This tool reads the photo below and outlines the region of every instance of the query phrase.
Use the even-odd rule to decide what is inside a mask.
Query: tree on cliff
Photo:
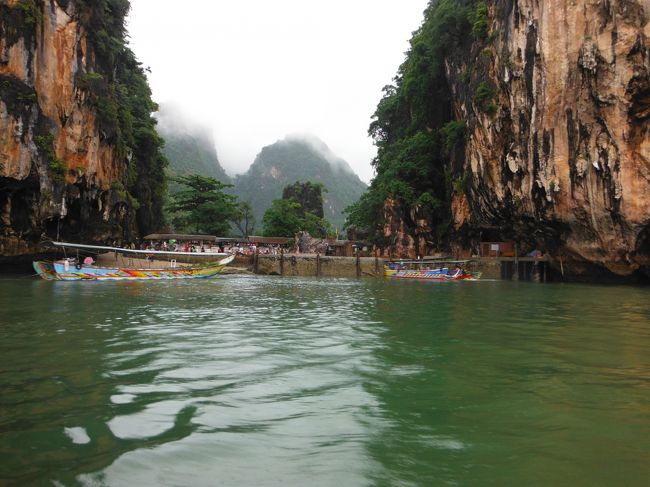
[[[176,177],[174,181],[189,188],[178,192],[172,195],[172,202],[169,208],[170,213],[174,214],[173,223],[176,229],[182,231],[190,231],[198,233],[213,234],[219,236],[227,235],[230,230],[230,221],[236,216],[239,209],[235,197],[225,193],[224,189],[233,186],[222,183],[213,178],[196,175]]]
[[[264,230],[264,236],[284,236],[291,237],[300,231],[308,231],[312,236],[326,237],[330,229],[330,223],[323,218],[322,195],[324,188],[322,184],[309,182],[303,183],[297,182],[284,188],[282,199],[273,200],[271,207],[266,211],[263,218]]]
[[[287,186],[283,189],[282,198],[287,199],[294,198],[300,205],[300,210],[303,215],[308,212],[312,213],[320,218],[324,218],[323,203],[323,198],[322,194],[327,191],[322,183],[308,181],[303,183],[298,181],[293,184]]]

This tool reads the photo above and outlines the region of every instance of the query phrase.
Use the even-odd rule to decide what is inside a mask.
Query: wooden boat
[[[409,260],[391,262],[384,266],[384,273],[386,278],[401,279],[434,280],[439,281],[478,280],[481,276],[481,272],[470,272],[463,268],[471,261],[466,260],[462,261],[455,260],[435,259],[433,260]]]
[[[45,280],[156,280],[210,278],[221,272],[224,267],[234,260],[235,256],[222,253],[195,253],[124,249],[113,247],[76,244],[61,242],[47,242],[47,245],[64,249],[68,248],[91,253],[112,252],[130,257],[167,258],[171,261],[169,267],[160,266],[151,268],[123,266],[101,266],[83,263],[79,257],[75,259],[65,258],[53,262],[35,261],[33,266],[37,274]],[[210,262],[184,266],[176,266],[176,260],[172,258],[181,255],[185,257],[192,254],[203,259],[216,259]]]

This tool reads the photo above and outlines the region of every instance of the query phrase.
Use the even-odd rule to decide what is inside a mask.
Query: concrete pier
[[[476,260],[478,269],[483,273],[482,277],[484,278],[520,281],[546,282],[550,276],[548,265],[548,258],[544,257],[483,257]]]
[[[388,259],[372,257],[347,257],[325,256],[318,254],[279,254],[275,255],[259,254],[251,256],[238,256],[234,265],[246,267],[256,274],[267,275],[329,277],[384,277],[383,268]],[[472,260],[466,268],[471,271],[481,271],[483,279],[494,279],[545,282],[547,278],[547,259],[543,257],[485,257]]]
[[[323,256],[319,254],[284,254],[272,255],[260,254],[252,257],[253,270],[256,274],[273,275],[296,276],[333,277],[379,277],[383,276],[384,259],[371,257],[345,257]]]

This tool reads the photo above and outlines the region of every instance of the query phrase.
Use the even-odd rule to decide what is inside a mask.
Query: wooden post
[[[546,262],[542,262],[542,266],[543,274],[542,282],[546,282]]]
[[[320,277],[321,271],[321,266],[320,255],[318,252],[316,255],[316,277]]]
[[[259,247],[256,246],[256,248],[254,256],[254,273],[256,274],[258,273],[259,263]]]
[[[518,249],[516,244],[515,242],[514,249],[514,272],[512,276],[512,280],[517,281],[518,281],[520,277],[519,266],[518,253]],[[524,270],[524,280],[525,278],[525,268]]]
[[[361,275],[361,269],[360,260],[359,251],[357,248],[356,253],[356,273],[357,277],[360,277]]]
[[[378,256],[376,251],[375,254],[375,274],[378,275],[379,275],[379,261]]]
[[[285,249],[281,248],[280,265],[280,275],[283,276],[284,274],[284,250]]]

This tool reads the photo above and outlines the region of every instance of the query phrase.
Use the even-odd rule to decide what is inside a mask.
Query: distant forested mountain
[[[306,138],[288,137],[262,149],[247,172],[236,177],[234,191],[241,200],[251,202],[257,223],[261,222],[266,209],[270,207],[272,200],[282,197],[283,187],[298,181],[304,182],[309,181],[322,183],[327,192],[323,194],[324,217],[340,230],[344,222],[343,209],[357,201],[367,187],[352,170],[346,161],[334,155],[324,143],[316,138]]]
[[[209,129],[187,120],[186,116],[174,107],[167,105],[161,105],[156,117],[158,121],[158,131],[165,141],[164,152],[169,161],[168,176],[172,177],[182,175],[199,174],[197,175],[212,177],[224,183],[230,183],[231,179],[226,173],[219,161],[213,137]],[[178,185],[172,182],[169,189],[173,192],[178,189]]]

